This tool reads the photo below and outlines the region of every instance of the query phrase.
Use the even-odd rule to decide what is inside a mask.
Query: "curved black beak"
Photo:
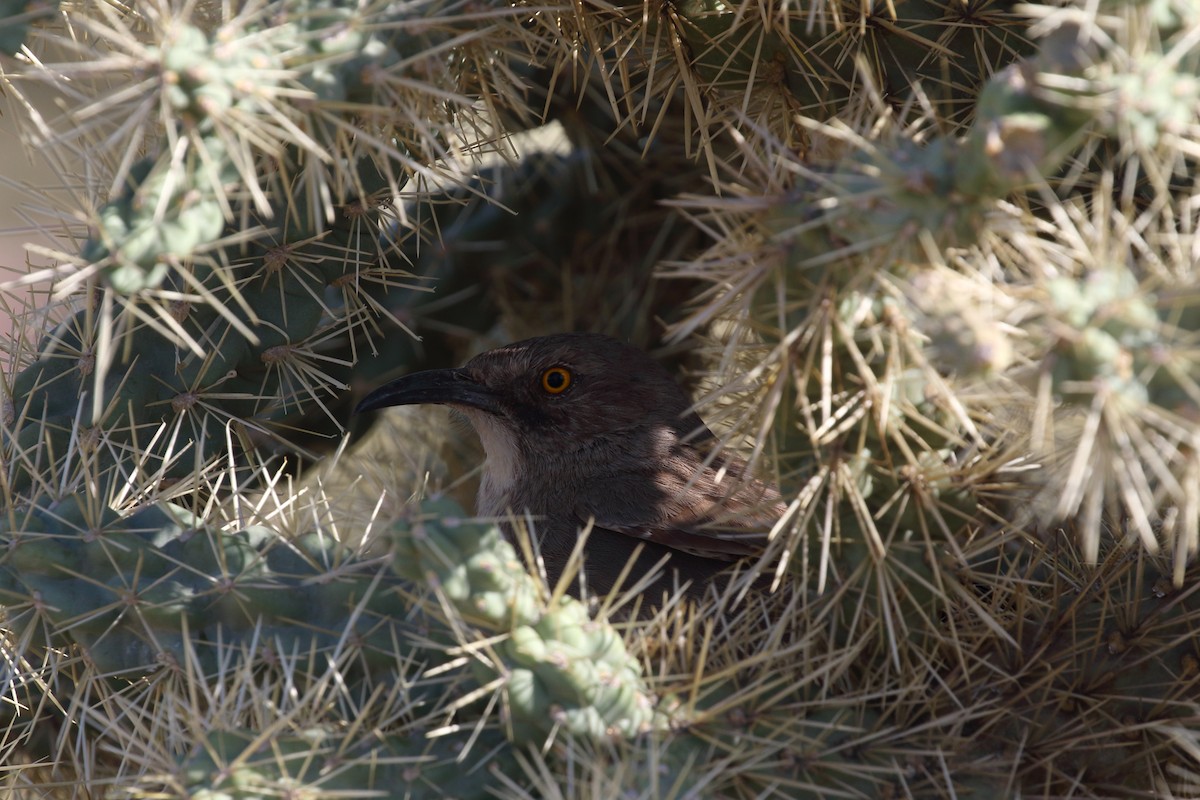
[[[360,401],[355,409],[355,414],[386,407],[415,404],[438,404],[467,406],[498,414],[502,411],[498,394],[486,386],[474,380],[461,369],[441,369],[424,371],[410,374],[377,388]]]

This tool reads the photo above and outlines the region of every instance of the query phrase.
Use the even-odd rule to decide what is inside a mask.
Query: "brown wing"
[[[730,561],[761,553],[767,542],[769,531],[782,514],[783,508],[777,490],[765,483],[742,477],[741,463],[727,462],[723,474],[718,466],[703,466],[697,453],[686,450],[676,452],[661,469],[617,476],[592,482],[580,495],[575,511],[582,524],[593,518],[596,526],[634,538],[651,542],[708,559]]]

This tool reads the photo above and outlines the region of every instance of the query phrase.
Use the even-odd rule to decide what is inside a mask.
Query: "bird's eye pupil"
[[[571,382],[571,373],[566,369],[562,367],[554,367],[545,371],[542,376],[542,388],[547,392],[551,394],[560,394],[568,388]]]

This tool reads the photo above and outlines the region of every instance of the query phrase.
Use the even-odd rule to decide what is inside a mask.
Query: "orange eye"
[[[572,378],[569,370],[562,367],[552,367],[544,372],[541,379],[542,388],[549,394],[556,395],[563,393],[571,384]]]

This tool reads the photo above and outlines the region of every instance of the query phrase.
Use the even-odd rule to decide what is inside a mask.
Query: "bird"
[[[748,474],[745,462],[715,450],[716,437],[695,411],[692,400],[670,372],[641,349],[600,333],[562,333],[520,341],[481,353],[457,368],[426,370],[403,376],[374,390],[360,401],[354,413],[410,404],[443,404],[465,417],[480,438],[486,456],[475,508],[479,517],[499,519],[506,536],[515,543],[515,522],[528,514],[534,523],[538,548],[551,587],[565,574],[581,533],[587,531],[581,573],[589,594],[603,596],[632,584],[640,586],[645,609],[659,609],[678,593],[700,601],[711,586],[725,586],[737,563],[764,553],[770,531],[785,509],[776,486]],[[574,574],[569,589],[574,596],[581,593],[579,576]]]

